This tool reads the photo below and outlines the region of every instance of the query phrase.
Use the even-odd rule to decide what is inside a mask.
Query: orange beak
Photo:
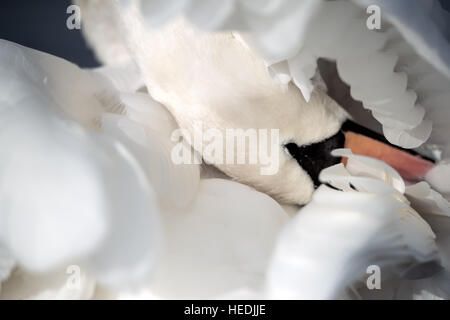
[[[434,165],[433,161],[431,159],[427,159],[414,152],[396,147],[390,144],[386,141],[381,141],[373,137],[379,134],[374,133],[369,135],[373,136],[371,137],[365,135],[369,130],[363,128],[364,134],[356,132],[359,126],[352,123],[351,125],[344,125],[342,129],[345,135],[345,148],[351,149],[354,154],[367,156],[378,159],[383,161],[398,171],[402,178],[408,181],[415,181],[422,180]],[[342,161],[346,164],[347,159],[343,157]],[[384,140],[383,136],[380,140]]]

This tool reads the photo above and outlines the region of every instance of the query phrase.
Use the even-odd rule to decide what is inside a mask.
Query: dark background
[[[0,38],[12,41],[19,44],[61,57],[73,62],[82,67],[94,67],[99,65],[92,52],[88,47],[83,38],[80,30],[69,30],[66,25],[66,20],[70,15],[66,13],[67,7],[72,4],[70,0],[0,0]]]
[[[81,34],[80,30],[69,30],[66,26],[66,21],[69,16],[66,12],[67,7],[71,4],[71,0],[0,0],[0,38],[5,39],[64,58],[77,64],[82,67],[94,67],[99,65],[92,52],[88,47]],[[450,0],[440,0],[443,7],[450,11]],[[425,1],[423,0],[411,0],[412,5],[416,1]]]

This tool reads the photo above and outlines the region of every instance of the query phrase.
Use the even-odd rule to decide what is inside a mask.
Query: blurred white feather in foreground
[[[323,185],[316,191],[310,204],[304,207],[282,232],[268,274],[268,283],[267,292],[271,298],[303,298],[324,299],[337,298],[347,286],[350,286],[365,276],[367,267],[371,265],[376,265],[382,268],[389,268],[399,275],[413,265],[438,259],[438,250],[435,243],[435,236],[430,227],[411,206],[404,193],[406,187],[397,172],[380,161],[360,156],[353,155],[347,150],[338,150],[334,154],[348,157],[347,167],[340,163],[321,172],[321,180],[339,190]],[[436,205],[431,198],[430,203],[421,207],[425,211],[431,207],[434,214]],[[445,201],[445,212],[437,212],[448,219],[450,206]]]
[[[150,27],[160,26],[176,16],[185,15],[188,19],[201,28],[209,30],[243,30],[251,32],[258,40],[263,50],[273,56],[285,55],[289,52],[294,52],[302,42],[305,35],[302,31],[321,6],[321,2],[314,0],[270,0],[258,1],[236,0],[203,1],[181,0],[158,1],[152,0],[148,1],[138,1],[140,9],[145,16]],[[126,0],[120,0],[121,6],[128,6],[130,1]]]
[[[194,299],[217,298],[225,294],[248,288],[260,291],[265,277],[265,271],[279,232],[289,218],[279,204],[268,196],[240,183],[221,179],[207,179],[201,181],[197,195],[192,204],[183,210],[167,210],[162,217],[165,240],[165,246],[155,273],[146,290],[133,292],[124,292],[118,295],[120,299],[139,298],[151,298]]]
[[[124,110],[124,115],[105,113],[102,118],[102,128],[104,132],[124,143],[134,154],[146,172],[160,200],[166,203],[170,203],[181,207],[189,203],[196,193],[200,177],[200,166],[193,164],[175,164],[171,158],[172,151],[179,141],[172,141],[171,136],[178,126],[168,111],[161,105],[153,100],[148,94],[140,93],[122,93],[119,98]],[[193,159],[194,155],[191,151],[189,146],[183,146],[185,152]]]
[[[96,129],[103,107],[98,98],[110,89],[109,85],[98,81],[88,73],[61,59],[1,40],[0,63],[1,100],[0,165],[0,240],[17,260],[18,265],[29,271],[44,271],[75,261],[89,265],[101,280],[117,282],[146,274],[151,266],[156,243],[155,237],[158,223],[157,210],[152,188],[134,157],[120,144],[111,138],[87,128]]]

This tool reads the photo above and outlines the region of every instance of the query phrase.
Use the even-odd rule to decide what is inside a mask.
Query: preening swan
[[[450,229],[448,142],[449,122],[447,41],[443,35],[445,13],[434,0],[410,10],[422,27],[411,26],[399,12],[384,1],[373,0],[383,8],[383,27],[376,31],[367,30],[365,1],[271,0],[267,1],[113,0],[77,0],[82,13],[83,33],[104,66],[86,71],[65,60],[0,39],[0,298],[53,298],[76,299],[101,298],[261,299],[266,298],[352,299],[357,298],[450,298],[450,265],[448,233]],[[373,269],[383,276],[369,286],[368,276]],[[436,35],[427,40],[423,33],[432,29]],[[398,0],[399,7],[409,7],[409,2]]]
[[[165,105],[181,127],[192,136],[199,135],[197,123],[202,123],[204,127],[222,132],[224,137],[227,129],[233,128],[250,129],[266,129],[277,128],[279,132],[278,149],[273,148],[278,155],[278,170],[268,175],[261,175],[262,162],[240,164],[217,162],[212,164],[237,181],[250,185],[284,203],[293,204],[306,204],[311,197],[315,186],[319,186],[318,175],[321,170],[340,161],[329,154],[332,149],[344,147],[345,139],[341,138],[341,126],[349,116],[321,87],[316,87],[307,101],[299,88],[292,83],[282,86],[272,79],[266,63],[259,54],[245,43],[241,36],[233,32],[211,33],[200,30],[184,19],[176,19],[158,28],[149,28],[137,2],[128,6],[109,6],[110,16],[123,24],[122,37],[115,46],[125,46],[140,68],[149,91],[153,98]],[[402,161],[405,168],[413,166],[423,177],[432,168],[430,163],[417,161],[414,157],[404,157]],[[372,149],[381,150],[372,145],[373,140],[368,139],[363,142],[370,145],[358,149],[359,154],[382,155]],[[338,11],[349,6],[339,3],[324,7],[323,11]],[[94,47],[109,46],[91,37]],[[206,158],[204,150],[191,143],[201,157]],[[96,4],[80,2],[88,9],[94,9]],[[96,17],[92,16],[93,22],[87,21],[87,36],[90,24],[96,25]],[[416,177],[410,169],[405,178]],[[357,143],[354,135],[347,143]],[[383,161],[394,158],[388,156],[386,151]],[[246,154],[250,153],[252,147],[247,145]],[[223,150],[224,155],[231,150]],[[99,22],[108,24],[109,20]],[[220,144],[227,147],[225,142]]]

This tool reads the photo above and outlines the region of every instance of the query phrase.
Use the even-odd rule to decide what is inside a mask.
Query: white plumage
[[[387,139],[409,148],[423,143],[430,132],[426,119],[435,123],[429,139],[447,155],[447,80],[432,68],[443,61],[431,62],[418,43],[410,39],[394,17],[389,18],[394,26],[374,34],[363,28],[364,12],[354,3],[339,1],[266,1],[262,4],[245,1],[77,1],[82,7],[85,34],[105,66],[96,70],[82,70],[63,60],[0,40],[0,251],[1,298],[225,298],[349,298],[347,288],[368,298],[376,296],[365,289],[366,268],[372,264],[382,267],[384,293],[399,298],[449,298],[449,202],[425,182],[408,186],[394,169],[379,161],[338,150],[334,154],[349,158],[345,167],[342,163],[322,171],[321,179],[333,187],[322,185],[315,193],[308,174],[288,155],[280,152],[281,168],[278,175],[261,177],[254,166],[218,166],[224,173],[261,191],[248,187],[199,164],[177,166],[170,160],[170,152],[176,143],[169,136],[178,126],[192,131],[194,120],[202,120],[212,127],[281,127],[282,143],[293,142],[303,146],[336,134],[347,115],[323,90],[315,88],[309,79],[316,74],[316,57],[336,58],[340,76],[351,85],[351,94],[363,102],[383,125]],[[443,162],[428,173],[427,180],[448,195],[448,164]],[[79,290],[68,291],[65,268],[70,264],[79,265],[83,271]],[[225,32],[211,35],[197,29],[183,19],[161,26],[181,12],[194,24],[207,29],[248,29],[245,33]],[[280,205],[269,195],[283,203],[308,204],[303,208]],[[406,279],[417,271],[424,279]],[[361,50],[352,49],[357,40]],[[430,272],[429,265],[441,268]]]
[[[142,263],[146,272],[150,266],[156,241],[155,237],[157,228],[158,220],[153,191],[141,168],[129,151],[112,138],[96,132],[103,107],[98,97],[113,89],[66,61],[16,45],[6,41],[1,41],[1,64],[2,100],[0,106],[2,114],[0,188],[0,238],[20,266],[29,271],[45,271],[65,264],[74,262],[86,264],[102,278],[108,279],[112,272],[115,281],[120,281],[120,271],[123,265]],[[129,269],[124,277],[128,279],[134,277]],[[139,246],[141,250],[129,250]]]

